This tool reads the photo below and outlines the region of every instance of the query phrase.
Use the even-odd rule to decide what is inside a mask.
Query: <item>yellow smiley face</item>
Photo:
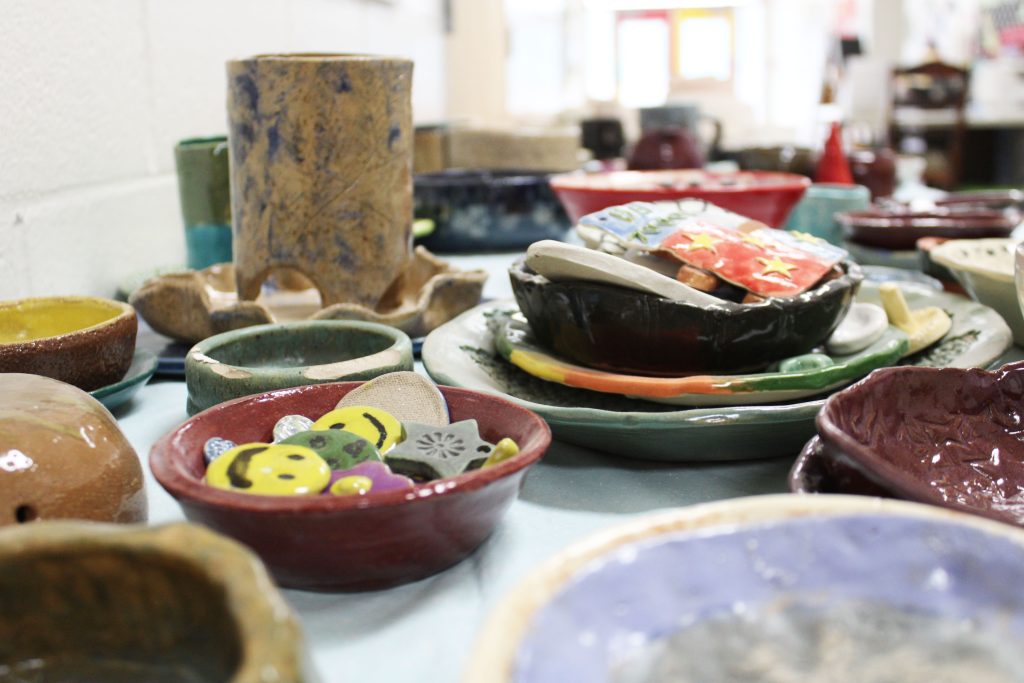
[[[354,433],[375,445],[382,455],[402,439],[403,431],[400,421],[385,410],[366,406],[349,406],[330,411],[314,422],[311,429],[316,430],[338,429]]]
[[[223,489],[261,495],[316,495],[323,491],[330,481],[331,472],[327,463],[312,449],[296,445],[255,443],[247,443],[234,447],[212,461],[207,470],[205,480],[208,485]]]

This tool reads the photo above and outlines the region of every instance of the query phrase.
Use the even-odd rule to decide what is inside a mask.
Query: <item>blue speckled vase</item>
[[[175,157],[180,201],[185,230],[188,268],[200,270],[214,264],[232,261],[232,235],[229,178],[229,160],[227,136],[192,138],[180,141],[175,147]]]

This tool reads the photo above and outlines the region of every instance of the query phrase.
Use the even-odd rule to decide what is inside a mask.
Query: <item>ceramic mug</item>
[[[834,217],[836,213],[866,209],[870,206],[871,196],[868,188],[860,185],[844,185],[825,183],[815,183],[810,186],[791,212],[784,225],[784,229],[805,232],[837,245],[842,245],[842,232],[841,227]]]
[[[189,268],[200,270],[216,263],[232,262],[232,237],[227,136],[207,137],[181,140],[175,147],[175,157],[180,201],[185,227],[187,262]]]

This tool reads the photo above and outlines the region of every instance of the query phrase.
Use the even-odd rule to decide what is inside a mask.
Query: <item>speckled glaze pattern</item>
[[[435,226],[433,232],[417,241],[426,247],[437,252],[464,252],[511,249],[524,249],[533,242],[545,239],[563,239],[570,226],[568,217],[548,183],[551,174],[508,171],[481,171],[452,170],[443,172],[417,175],[414,179],[414,217],[431,219]]]
[[[373,307],[409,259],[411,246],[412,191],[411,154],[413,136],[411,109],[412,61],[404,59],[353,55],[267,55],[227,62],[228,107],[235,263],[238,293],[243,300],[254,300],[270,270],[279,267],[296,268],[316,284],[325,306],[349,302]]]
[[[854,299],[862,277],[858,266],[850,261],[843,263],[844,275],[796,297],[770,299],[762,304],[738,304],[723,300],[720,305],[705,307],[620,287],[591,282],[553,282],[529,270],[520,260],[509,269],[512,288],[521,310],[540,345],[586,366],[632,374],[673,376],[691,372],[757,370],[774,361],[806,353],[830,336]]]
[[[445,480],[418,484],[408,491],[394,490],[360,496],[268,497],[220,490],[204,485],[203,443],[214,435],[240,443],[270,440],[274,424],[282,415],[301,414],[314,419],[326,413],[360,383],[350,382],[297,387],[234,400],[197,415],[156,442],[149,457],[154,478],[180,503],[187,517],[243,542],[259,554],[281,585],[316,590],[364,590],[388,587],[430,576],[464,559],[487,538],[516,497],[528,467],[540,458],[550,443],[550,430],[540,417],[505,400],[479,392],[440,386],[454,422],[476,418],[482,438],[492,444],[508,436],[519,444],[520,454],[496,465]]]
[[[902,498],[940,505],[1024,526],[1024,465],[1016,455],[1020,449],[1021,404],[1024,399],[1024,362],[1009,364],[996,371],[923,368],[893,368],[877,371],[861,382],[830,397],[816,420],[826,456],[857,469],[866,479]]]
[[[48,297],[4,302],[0,302],[0,325],[4,325],[5,311],[12,311],[26,305],[31,306],[37,302],[55,302],[74,305],[77,301],[92,305],[97,302],[112,307],[111,318],[102,323],[70,333],[27,341],[0,344],[0,373],[27,373],[45,376],[72,384],[86,391],[94,390],[121,380],[130,366],[134,352],[138,323],[134,309],[129,305],[111,300],[82,297]]]
[[[146,522],[147,506],[143,474],[139,458],[111,415],[95,398],[70,385],[47,378],[28,374],[2,373],[0,377],[0,526],[36,520],[73,519],[126,523]]]
[[[315,683],[319,680],[311,668],[298,622],[257,559],[242,546],[198,526],[179,524],[149,528],[61,522],[38,524],[0,534],[0,666],[10,666],[32,659],[40,660],[44,674],[48,665],[76,665],[76,680],[90,680],[91,666],[136,667],[148,672],[177,670],[176,675],[166,679],[244,683],[273,680],[279,683]]]

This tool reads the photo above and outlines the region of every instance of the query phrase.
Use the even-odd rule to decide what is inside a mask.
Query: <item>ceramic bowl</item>
[[[311,669],[298,623],[256,558],[238,544],[194,525],[180,524],[150,528],[60,522],[35,524],[0,534],[0,668],[6,680],[89,681],[191,681],[311,683],[317,680]]]
[[[260,325],[213,336],[194,346],[185,358],[185,371],[188,394],[188,411],[190,415],[225,401],[274,389],[345,380],[365,380],[390,372],[413,369],[412,344],[408,336],[396,329],[372,323],[318,320],[274,325]]]
[[[519,444],[520,454],[495,466],[448,479],[419,484],[410,491],[387,491],[360,497],[268,497],[216,489],[201,482],[205,471],[202,452],[205,440],[216,435],[239,443],[270,440],[274,423],[285,414],[321,415],[334,408],[340,399],[360,383],[348,382],[285,389],[232,401],[198,414],[154,444],[149,461],[156,480],[179,501],[187,517],[239,540],[258,553],[282,585],[317,590],[360,590],[387,587],[427,577],[462,560],[486,539],[515,498],[528,467],[539,459],[550,443],[550,432],[545,422],[535,414],[502,399],[478,392],[441,386],[453,421],[476,418],[482,437],[492,443],[509,436]]]
[[[842,226],[845,239],[866,246],[894,250],[914,250],[918,239],[931,236],[954,239],[967,238],[1007,237],[1020,221],[1016,216],[1000,211],[971,209],[967,210],[952,210],[940,209],[917,212],[900,209],[873,209],[865,211],[843,212],[835,216]]]
[[[1024,659],[1019,644],[1024,624],[1024,598],[1016,588],[1024,577],[1024,531],[974,517],[911,503],[842,496],[784,496],[752,497],[684,508],[644,517],[600,533],[565,550],[530,575],[499,603],[475,642],[463,680],[478,683],[561,683],[565,681],[800,681],[925,683],[937,680],[1017,681]]]
[[[989,191],[973,191],[949,193],[944,197],[934,200],[935,206],[948,207],[956,207],[993,210],[1018,209],[1024,208],[1024,192],[1017,190],[991,190]]]
[[[72,384],[88,392],[121,380],[130,366],[134,352],[137,329],[137,319],[133,307],[123,303],[101,298],[100,297],[42,297],[0,302],[0,372],[23,372],[42,375]]]
[[[795,174],[755,171],[745,171],[730,173],[716,173],[695,169],[661,171],[619,171],[590,174],[565,174],[552,177],[551,184],[574,224],[583,216],[603,209],[636,201],[649,202],[690,198],[705,200],[723,208],[776,227],[782,225],[790,211],[811,183],[810,179]]]
[[[845,274],[796,297],[770,299],[758,304],[740,304],[724,301],[719,306],[705,307],[607,284],[578,281],[552,282],[518,262],[510,268],[511,286],[521,310],[541,346],[585,366],[631,374],[674,376],[692,372],[756,370],[778,360],[806,353],[829,337],[851,304],[862,278],[858,265],[848,261],[841,265]]]
[[[1024,489],[1024,469],[1015,455],[1020,449],[1021,397],[1024,392],[1024,363],[1013,363],[994,371],[905,367],[877,370],[866,379],[830,397],[815,421],[827,456],[856,468],[866,479],[899,497],[965,511],[1012,523],[1024,524],[1024,505],[1020,491]]]
[[[414,179],[414,215],[434,222],[434,231],[417,241],[430,250],[441,252],[467,252],[510,249],[519,251],[535,241],[546,239],[563,239],[570,226],[569,220],[548,182],[550,173],[503,171],[451,170],[442,172],[416,175]]]
[[[843,461],[830,458],[825,452],[820,437],[815,436],[805,446],[791,468],[787,480],[787,485],[790,492],[798,494],[845,494],[887,498],[895,497],[889,490],[870,480],[856,468]]]
[[[813,176],[815,168],[815,152],[808,147],[780,146],[749,147],[738,150],[734,155],[742,170],[757,170],[793,173],[805,176]]]
[[[930,250],[930,258],[936,263],[946,268],[973,299],[996,310],[1010,326],[1017,344],[1024,344],[1024,320],[1014,284],[1014,249],[1018,241],[1011,239],[992,238],[975,240],[950,240]]]

